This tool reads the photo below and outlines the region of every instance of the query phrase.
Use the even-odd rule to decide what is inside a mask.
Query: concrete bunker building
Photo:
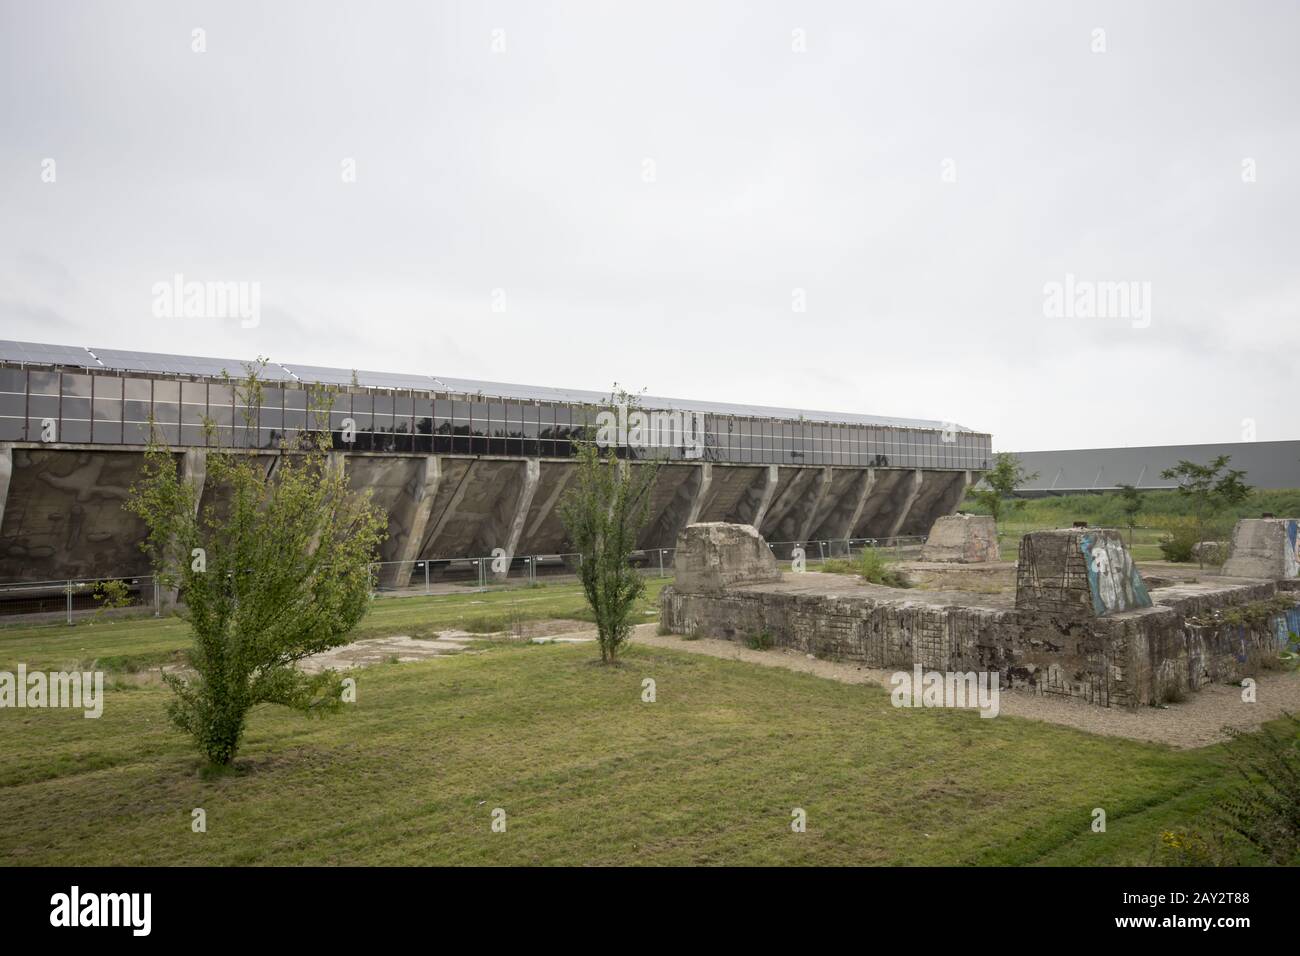
[[[254,428],[242,425],[246,413],[225,374],[238,381],[248,362],[120,350],[0,341],[0,581],[50,581],[148,573],[139,545],[144,526],[122,507],[140,466],[151,416],[187,476],[202,485],[208,448],[254,446],[273,475],[284,437],[307,426],[308,388],[330,387],[334,454],[356,488],[370,488],[389,518],[389,536],[383,546],[386,584],[402,586],[417,561],[489,555],[498,547],[508,556],[561,553],[567,544],[555,505],[575,473],[575,442],[610,400],[599,392],[270,362],[263,368],[264,396]],[[618,448],[633,465],[648,457],[667,458],[650,491],[650,518],[638,541],[641,548],[672,548],[685,525],[708,520],[752,524],[779,551],[796,543],[925,534],[938,516],[951,513],[991,461],[990,435],[945,422],[641,397],[644,410],[694,413],[704,426],[701,447]],[[345,441],[346,419],[356,426]],[[217,427],[208,437],[205,419]]]

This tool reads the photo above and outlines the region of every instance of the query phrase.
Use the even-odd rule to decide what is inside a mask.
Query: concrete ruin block
[[[1274,580],[1295,579],[1300,571],[1300,537],[1297,533],[1297,518],[1262,518],[1258,519],[1240,519],[1234,529],[1229,557],[1223,568],[1223,573],[1228,576]]]
[[[765,541],[753,526],[721,522],[707,522],[688,525],[677,538],[674,589],[680,593],[698,593],[717,592],[729,587],[780,581],[782,576],[775,558]]]
[[[942,516],[936,520],[931,528],[920,557],[921,561],[968,563],[995,562],[999,560],[999,551],[996,522],[992,517],[959,514]]]
[[[1075,528],[1028,533],[1021,540],[1017,573],[1016,606],[1018,610],[1036,612],[1063,618],[1094,618],[1153,606],[1152,600],[1119,532],[1114,530]]]

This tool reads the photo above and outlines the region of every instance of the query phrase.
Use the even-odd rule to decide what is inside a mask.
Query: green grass
[[[1186,826],[1226,785],[1222,746],[1187,753],[1008,717],[986,720],[970,712],[893,709],[884,690],[673,650],[631,646],[622,668],[601,667],[593,645],[508,645],[433,661],[380,665],[357,672],[359,701],[333,717],[314,721],[273,706],[255,709],[235,771],[212,776],[163,715],[169,692],[157,683],[111,686],[100,720],[61,710],[1,711],[0,720],[0,864],[922,864],[1146,863],[1162,829]],[[53,663],[77,649],[68,640],[96,640],[105,659],[161,653],[184,639],[176,621],[143,620],[74,628],[40,627],[0,631],[0,658]],[[411,632],[502,610],[509,595],[379,601],[365,630]],[[542,600],[528,612],[578,617],[571,593],[517,593]],[[1089,831],[1093,807],[1107,810],[1108,833]],[[491,832],[491,812],[499,806],[507,812],[507,833]],[[790,832],[791,810],[807,810],[808,832]],[[191,810],[206,810],[208,833],[190,832]],[[644,677],[656,680],[657,702],[640,700]]]
[[[33,669],[95,668],[110,671],[137,671],[180,659],[180,652],[191,644],[187,625],[179,617],[142,617],[106,620],[83,619],[72,626],[59,622],[35,626],[16,624],[0,627],[0,670],[12,670],[20,660]],[[515,621],[563,619],[593,621],[579,584],[558,584],[521,589],[432,596],[377,598],[356,632],[357,637],[403,634],[415,637],[430,636],[440,630],[455,628],[474,633],[509,630]],[[669,579],[650,578],[635,616],[637,622],[656,620],[658,592]]]

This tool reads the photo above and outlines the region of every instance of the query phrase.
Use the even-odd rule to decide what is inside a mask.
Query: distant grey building
[[[1261,441],[1250,442],[1040,451],[1015,453],[1027,472],[1038,472],[1038,477],[1020,490],[1020,494],[1031,497],[1116,490],[1116,485],[1129,484],[1142,489],[1165,489],[1175,487],[1175,482],[1161,478],[1161,472],[1184,460],[1205,464],[1220,455],[1230,456],[1230,468],[1245,470],[1247,484],[1264,489],[1300,488],[1300,441]]]

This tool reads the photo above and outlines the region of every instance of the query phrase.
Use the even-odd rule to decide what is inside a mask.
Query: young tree
[[[1242,481],[1247,472],[1227,468],[1232,456],[1219,455],[1206,466],[1181,459],[1176,466],[1162,471],[1161,478],[1178,482],[1178,493],[1190,504],[1196,525],[1197,541],[1204,541],[1207,523],[1228,508],[1241,504],[1249,497],[1252,489]],[[1201,568],[1204,564],[1203,549],[1198,549]]]
[[[152,433],[140,481],[132,488],[127,508],[143,519],[149,532],[143,544],[161,584],[181,590],[194,642],[188,656],[193,675],[164,675],[174,694],[167,711],[175,726],[192,736],[212,764],[228,765],[237,752],[249,711],[258,704],[273,702],[314,715],[335,709],[341,704],[341,678],[332,670],[310,677],[294,667],[302,659],[341,645],[369,607],[371,591],[370,564],[387,522],[365,494],[351,492],[342,469],[329,462],[330,432],[320,393],[308,396],[313,428],[284,440],[271,479],[254,441],[262,392],[257,368],[249,368],[247,380],[237,387],[237,405],[247,406],[245,450],[212,449],[207,453],[205,485],[210,502],[200,508],[197,487],[179,474],[175,456]]]
[[[1126,525],[1130,532],[1130,549],[1133,545],[1133,534],[1138,515],[1142,510],[1144,503],[1143,494],[1134,486],[1130,484],[1119,484],[1115,487],[1120,488],[1121,509],[1125,516]]]
[[[632,612],[646,585],[640,573],[632,566],[630,558],[636,547],[637,534],[647,521],[650,488],[658,470],[658,463],[647,462],[635,467],[618,458],[616,448],[610,446],[604,458],[591,435],[578,444],[576,482],[559,504],[559,514],[580,562],[578,572],[587,602],[595,617],[602,663],[614,664],[630,633]],[[620,397],[622,404],[629,405],[625,392]]]
[[[1010,507],[1015,509],[1023,508],[1023,501],[1011,497],[1015,491],[1024,484],[1037,478],[1039,473],[1027,473],[1014,454],[1003,452],[995,454],[993,468],[984,474],[982,480],[970,493],[971,498],[989,511],[996,523],[1000,520],[1004,503],[1011,498]]]

